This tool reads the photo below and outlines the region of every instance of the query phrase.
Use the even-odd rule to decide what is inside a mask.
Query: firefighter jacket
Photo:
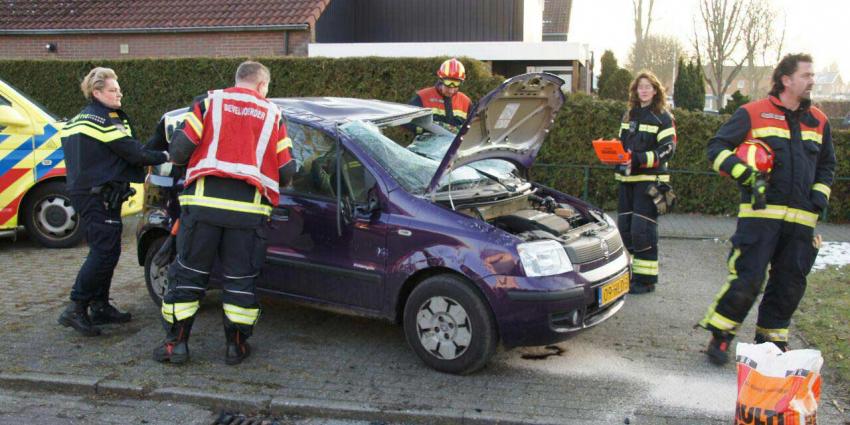
[[[68,192],[72,194],[88,193],[92,187],[102,185],[112,181],[131,182],[137,183],[145,181],[143,166],[160,164],[168,160],[166,152],[147,149],[140,144],[126,114],[120,109],[112,109],[93,99],[86,107],[63,127],[61,135],[67,173],[66,179]]]
[[[443,97],[435,85],[418,91],[416,96],[410,102],[410,104],[432,109],[434,121],[441,124],[454,131],[456,131],[465,121],[471,105],[469,97],[459,91],[453,97]]]
[[[767,177],[768,185],[766,192],[767,210],[751,210],[751,196],[748,188],[742,186],[742,203],[739,217],[758,217],[782,219],[815,227],[818,213],[827,206],[834,177],[835,156],[828,119],[825,114],[806,101],[795,111],[787,110],[776,96],[771,97],[746,104],[738,109],[709,142],[707,150],[709,160],[714,170],[728,174],[737,179],[747,171],[747,166],[734,153],[734,149],[747,139],[760,139],[771,147],[775,155],[773,169]]]
[[[185,185],[187,189],[179,199],[182,206],[193,205],[245,213],[269,216],[272,207],[278,204],[280,182],[286,184],[294,171],[295,165],[291,153],[291,141],[288,137],[282,114],[276,105],[251,89],[233,87],[228,89],[212,91],[196,99],[180,127],[174,134],[170,147],[173,160],[176,164],[187,164]],[[245,188],[251,189],[249,194],[244,194]]]
[[[628,176],[626,166],[620,166],[616,169],[615,180],[623,182],[654,181],[669,182],[669,174],[667,174],[667,165],[674,153],[677,141],[674,119],[666,110],[656,114],[649,106],[641,108],[633,108],[624,115],[620,130],[619,137],[623,144],[624,149],[632,151],[632,162]]]

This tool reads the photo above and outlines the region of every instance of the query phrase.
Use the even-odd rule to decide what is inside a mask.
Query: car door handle
[[[284,222],[289,220],[290,214],[289,209],[285,208],[275,208],[272,212],[271,216],[271,220],[276,221],[282,221]]]

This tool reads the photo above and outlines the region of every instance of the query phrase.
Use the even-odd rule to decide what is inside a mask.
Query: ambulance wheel
[[[148,246],[145,257],[144,266],[144,270],[146,286],[150,296],[153,301],[157,306],[161,306],[164,297],[167,289],[167,283],[166,279],[168,266],[160,267],[153,263],[153,258],[159,250],[166,238],[164,235],[152,241]]]
[[[29,235],[40,244],[49,248],[66,248],[78,245],[84,236],[83,227],[79,215],[74,209],[65,188],[65,183],[60,181],[54,181],[39,186],[27,195],[25,203],[22,209],[23,217],[23,223]]]

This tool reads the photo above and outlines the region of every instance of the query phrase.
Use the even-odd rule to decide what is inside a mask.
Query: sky
[[[768,0],[771,5],[777,9],[779,16],[787,15],[787,22],[784,53],[804,52],[813,55],[815,71],[820,71],[834,62],[838,65],[843,82],[850,82],[850,0]],[[612,50],[621,66],[627,61],[629,50],[634,42],[633,6],[631,0],[574,0],[569,31],[569,41],[589,44],[597,62],[606,48]],[[653,20],[650,30],[652,34],[676,36],[687,50],[692,51],[691,42],[694,30],[694,17],[699,14],[699,0],[656,0],[653,11]],[[775,27],[783,27],[780,20]],[[598,65],[593,72],[599,73]]]

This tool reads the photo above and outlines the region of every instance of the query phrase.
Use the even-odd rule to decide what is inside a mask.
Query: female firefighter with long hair
[[[665,90],[655,75],[648,71],[643,71],[630,83],[629,110],[624,114],[619,133],[624,149],[631,153],[631,162],[617,167],[615,178],[619,183],[618,218],[617,223],[627,249],[633,257],[632,279],[629,292],[635,294],[653,292],[658,279],[658,248],[657,217],[667,206],[665,192],[669,190],[670,177],[667,171],[667,165],[675,150],[676,134],[673,117],[667,110]]]

